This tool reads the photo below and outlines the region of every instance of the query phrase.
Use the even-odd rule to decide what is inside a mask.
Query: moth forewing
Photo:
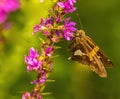
[[[104,53],[101,49],[97,52],[98,57],[99,55],[102,62],[105,67],[113,67],[113,63],[111,61]]]
[[[83,60],[88,62],[87,65],[89,65],[91,69],[92,70],[97,73],[100,77],[106,77],[107,75],[107,74],[102,62],[97,54],[97,52],[99,49],[100,48],[96,45],[94,44],[93,43],[91,47],[90,43],[86,42],[82,43],[85,45],[83,45],[86,51],[87,53],[88,51],[88,55],[89,61],[87,60]],[[86,39],[87,39],[87,38],[86,37]]]
[[[111,61],[103,51],[99,48],[98,52],[97,50],[97,55],[98,55],[102,62],[105,67],[113,67],[113,63]],[[88,43],[90,44],[88,45],[95,46],[97,46],[95,42],[89,37],[87,35],[87,39],[86,37]],[[95,48],[96,47],[94,47],[94,48]]]

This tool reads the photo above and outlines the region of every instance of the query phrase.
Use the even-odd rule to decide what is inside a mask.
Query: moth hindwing
[[[102,51],[91,38],[84,34],[86,33],[82,30],[78,30],[76,33],[76,34],[72,40],[68,48],[69,51],[72,52],[72,56],[70,58],[71,60],[80,62],[80,63],[90,66],[91,70],[95,72],[101,77],[107,77],[107,73],[105,69],[105,67],[112,67],[113,65],[113,64],[110,60]]]

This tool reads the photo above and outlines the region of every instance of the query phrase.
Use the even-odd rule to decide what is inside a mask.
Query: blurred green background
[[[68,57],[71,55],[67,51],[67,47],[69,43],[65,41],[61,41],[58,45],[63,47],[55,52],[61,56],[54,59],[54,71],[50,78],[55,80],[55,82],[47,84],[46,89],[44,89],[48,92],[52,92],[53,94],[45,97],[45,99],[120,99],[120,62],[120,4],[120,0],[77,0],[76,6],[77,8],[77,13],[79,13],[86,34],[90,36],[99,46],[109,57],[114,63],[114,67],[110,69],[107,69],[108,74],[108,78],[101,78],[93,72],[86,66],[80,65],[79,63],[72,61],[68,61]],[[38,0],[21,0],[21,8],[17,11],[13,13],[9,16],[13,24],[12,28],[8,31],[4,31],[3,35],[5,40],[0,46],[0,99],[21,99],[21,93],[25,91],[29,91],[34,87],[30,83],[35,77],[30,73],[26,72],[26,66],[24,62],[24,55],[28,53],[31,46],[36,48],[40,48],[40,42],[38,38],[41,34],[37,34],[33,36],[31,34],[33,30],[33,25],[38,24],[41,17],[47,17],[48,11],[52,6],[52,0],[43,0],[46,1],[42,3]],[[73,21],[78,22],[76,27],[81,28],[78,21],[78,17],[74,14],[70,14]]]

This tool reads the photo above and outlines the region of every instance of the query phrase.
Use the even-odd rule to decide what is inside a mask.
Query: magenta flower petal
[[[77,9],[74,7],[74,3],[76,3],[76,0],[67,0],[64,2],[58,2],[57,5],[64,9],[64,11],[67,15],[67,13],[71,12],[71,13]]]
[[[75,28],[76,23],[74,22],[68,22],[70,21],[70,17],[68,17],[65,21],[65,23],[63,27],[63,30],[64,34],[63,35],[66,40],[71,40],[74,35],[73,36],[74,32],[78,29]]]
[[[74,5],[75,2],[76,4],[76,0],[68,0],[70,4],[70,5]]]
[[[47,18],[45,24],[45,25],[50,24],[52,25],[54,20],[54,18],[52,16],[51,18]]]
[[[63,2],[59,2],[57,3],[60,7],[64,8],[65,7]]]
[[[5,22],[7,19],[8,13],[12,12],[16,10],[20,7],[20,3],[19,0],[0,0],[0,24]]]
[[[36,80],[34,80],[30,83],[32,84],[36,84],[40,85],[41,83],[45,83],[45,82],[47,79],[45,71],[42,73],[41,72],[41,77]]]
[[[34,28],[34,32],[31,34],[35,34],[36,32],[40,32],[45,30],[52,27],[50,26],[52,25],[54,20],[52,16],[51,18],[47,18],[46,20],[43,18],[40,19],[40,24],[35,26],[34,26],[33,30]],[[50,33],[46,32],[43,34],[47,35]]]
[[[30,55],[33,59],[33,57],[38,57],[39,56],[38,51],[39,50],[34,51],[36,50],[32,47],[30,50]]]
[[[38,60],[39,55],[37,49],[36,51],[33,47],[31,48],[30,49],[30,54],[25,56],[25,61],[27,64],[28,65],[27,68],[28,71],[35,70],[39,70],[42,65],[42,62]]]
[[[0,11],[0,24],[5,22],[7,19],[7,14],[5,12],[5,10],[4,12],[1,8]]]
[[[57,36],[61,36],[61,31],[60,30],[56,30],[56,32]]]
[[[53,46],[49,46],[46,50],[45,53],[47,56],[51,56],[51,52],[53,51]]]
[[[20,3],[19,0],[2,0],[0,3],[0,7],[7,13],[8,13],[12,12],[16,10],[20,7]]]
[[[22,99],[30,99],[31,96],[29,92],[27,92],[22,95]]]
[[[32,31],[32,35],[33,35],[38,32],[39,32],[40,26],[38,25],[36,25],[33,27],[34,31],[33,33]]]

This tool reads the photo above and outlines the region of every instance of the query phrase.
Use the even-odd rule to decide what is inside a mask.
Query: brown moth
[[[80,63],[90,66],[91,70],[95,72],[101,77],[107,77],[107,73],[105,69],[105,67],[112,67],[113,65],[113,64],[110,60],[102,51],[91,38],[86,35],[85,34],[84,30],[78,30],[76,33],[76,34],[73,39],[72,39],[70,44],[68,48],[69,51],[72,52],[72,56],[69,58],[74,61],[78,61]]]

